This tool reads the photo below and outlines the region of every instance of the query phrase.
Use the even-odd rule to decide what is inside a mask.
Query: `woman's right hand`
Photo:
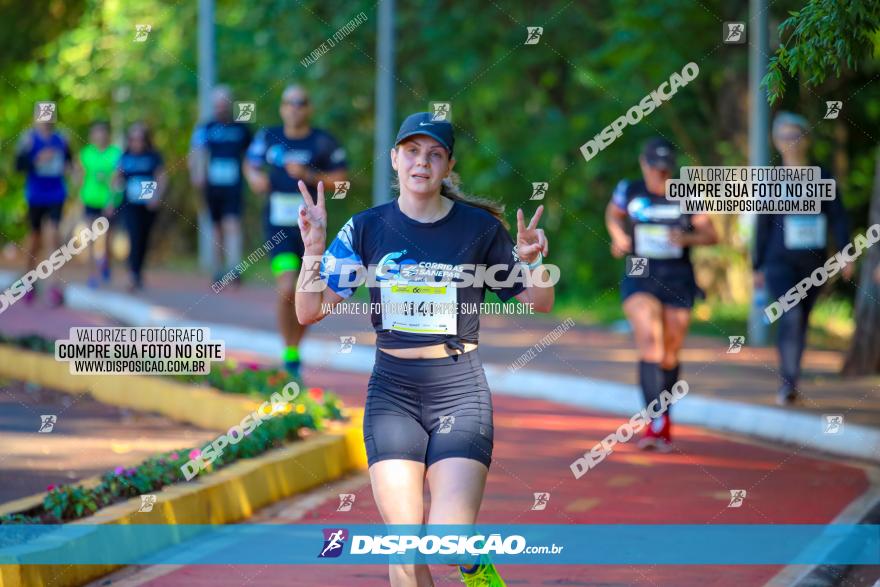
[[[313,200],[308,188],[304,182],[300,179],[298,186],[304,202],[299,211],[298,223],[306,255],[323,255],[326,242],[326,227],[327,215],[325,203],[323,182],[318,182],[317,189],[317,201]]]
[[[626,235],[621,235],[616,237],[612,237],[611,250],[612,255],[616,258],[621,258],[632,252],[632,241],[630,237]]]

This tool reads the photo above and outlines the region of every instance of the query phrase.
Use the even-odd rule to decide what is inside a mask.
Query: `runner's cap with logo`
[[[650,139],[646,142],[643,148],[642,153],[646,163],[651,167],[660,169],[673,170],[676,165],[676,154],[673,145],[668,141],[659,137]]]
[[[432,114],[428,112],[420,112],[411,115],[406,118],[401,125],[396,138],[395,146],[399,144],[407,138],[416,135],[426,135],[432,137],[443,145],[447,150],[451,156],[453,151],[454,143],[454,133],[452,125],[448,121],[432,120]]]

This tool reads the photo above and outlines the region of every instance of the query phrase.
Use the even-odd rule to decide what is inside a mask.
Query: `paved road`
[[[704,394],[728,400],[774,406],[778,375],[775,348],[746,346],[737,354],[728,353],[727,336],[746,334],[719,330],[719,337],[689,336],[682,354],[682,376],[687,379],[695,395]],[[188,319],[241,326],[275,332],[275,299],[271,283],[258,281],[239,289],[228,287],[215,294],[208,278],[192,274],[151,271],[142,298]],[[637,383],[637,358],[630,335],[578,324],[528,362],[527,369],[633,384]],[[841,412],[849,422],[880,428],[880,377],[845,379],[837,376],[844,358],[840,352],[808,350],[803,360],[802,404],[788,409],[823,414]],[[488,315],[481,319],[481,354],[485,362],[503,365],[511,364],[563,321],[543,316],[508,316]],[[29,332],[35,330],[64,334],[72,312],[64,309],[29,308],[20,303],[0,315],[0,332]],[[338,342],[340,336],[355,336],[358,345],[373,346],[376,339],[367,315],[329,316],[309,329],[308,336]],[[66,274],[69,281],[75,281],[81,269],[74,267]],[[98,323],[108,321],[107,317],[94,313],[90,318]],[[117,275],[116,290],[122,290],[122,275]],[[588,308],[592,300],[584,300],[584,306]]]
[[[480,522],[583,523],[748,523],[828,523],[869,487],[869,477],[860,466],[805,453],[796,447],[776,448],[691,427],[677,428],[677,451],[667,455],[644,454],[627,444],[583,478],[574,480],[568,463],[616,428],[624,419],[551,402],[496,395],[496,452]],[[778,567],[510,567],[502,570],[510,585],[762,585],[779,571]],[[162,586],[205,585],[386,585],[384,570],[371,567],[308,568],[228,566],[138,569],[125,571],[113,584]],[[212,293],[206,280],[158,274],[145,295],[195,319],[220,321],[267,329],[272,327],[272,294],[267,288]],[[687,376],[699,382],[691,387],[744,401],[769,402],[772,395],[772,350],[747,348],[740,355],[728,355],[717,340],[695,337],[689,342]],[[577,326],[536,358],[534,367],[634,383],[633,356],[628,337]],[[336,513],[338,487],[332,485],[316,495],[291,499],[267,509],[251,521],[356,523],[378,521],[365,475],[345,481],[357,497],[355,511]],[[815,391],[813,410],[850,409],[854,418],[877,425],[874,381],[845,382],[832,377],[839,354],[809,352],[809,390]],[[513,359],[557,325],[553,320],[502,319],[490,317],[485,320],[483,354],[494,363]],[[0,332],[9,333],[41,332],[51,336],[67,335],[67,326],[108,323],[107,317],[62,309],[17,305],[0,316]],[[362,406],[366,384],[365,375],[305,369],[306,382],[339,391],[348,403]],[[373,342],[365,318],[336,318],[323,322],[309,334],[326,338],[356,334],[360,345]],[[550,504],[545,511],[530,511],[534,491],[550,491]],[[727,508],[730,489],[747,489],[748,496],[742,508]],[[23,413],[0,425],[0,430],[21,430]],[[435,574],[446,578],[448,571],[441,567]],[[86,426],[76,436],[88,436]]]
[[[675,452],[665,455],[642,453],[629,443],[581,479],[575,481],[567,465],[624,420],[551,402],[497,396],[495,400],[496,435],[495,454],[479,522],[486,523],[667,524],[742,524],[824,523],[833,520],[845,506],[868,489],[868,478],[861,468],[792,451],[782,451],[744,440],[726,437],[689,427],[679,428]],[[129,569],[113,576],[111,585],[160,587],[277,586],[387,586],[384,568],[368,566],[309,567],[222,565]],[[526,567],[509,565],[501,570],[509,585],[556,585],[715,586],[748,587],[762,585],[781,569],[773,566],[714,567],[702,566],[556,566]],[[249,523],[326,523],[334,525],[380,522],[366,476],[360,475],[303,496],[290,499],[259,512]],[[307,372],[309,381],[337,389],[348,403],[361,403],[367,376],[326,372]],[[336,512],[339,492],[357,494],[352,512]],[[550,491],[549,506],[543,511],[531,511],[534,492]],[[730,489],[747,489],[747,496],[742,508],[728,508]],[[434,567],[438,585],[456,585],[446,567]],[[657,549],[675,547],[658,543]]]
[[[69,483],[101,474],[118,466],[132,466],[159,452],[194,446],[215,436],[216,432],[201,430],[193,426],[172,422],[160,416],[135,412],[96,402],[88,394],[72,395],[12,381],[1,381],[0,386],[0,470],[0,503],[43,492],[49,484]],[[41,415],[51,415],[58,417],[51,433],[38,433],[41,423]]]

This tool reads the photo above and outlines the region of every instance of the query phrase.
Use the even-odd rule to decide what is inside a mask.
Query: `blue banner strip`
[[[74,523],[65,525],[0,525],[0,564],[204,564],[386,564],[390,562],[467,563],[475,558],[466,548],[471,536],[473,548],[492,548],[486,555],[499,564],[642,565],[787,565],[791,564],[880,565],[880,525],[569,525],[387,526],[378,524],[324,525],[239,524],[235,525],[98,525]],[[424,547],[420,553],[416,543]]]

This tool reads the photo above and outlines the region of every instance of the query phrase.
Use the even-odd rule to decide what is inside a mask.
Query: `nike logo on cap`
[[[433,123],[429,123],[421,122],[418,124],[421,126],[428,126],[433,125]]]

